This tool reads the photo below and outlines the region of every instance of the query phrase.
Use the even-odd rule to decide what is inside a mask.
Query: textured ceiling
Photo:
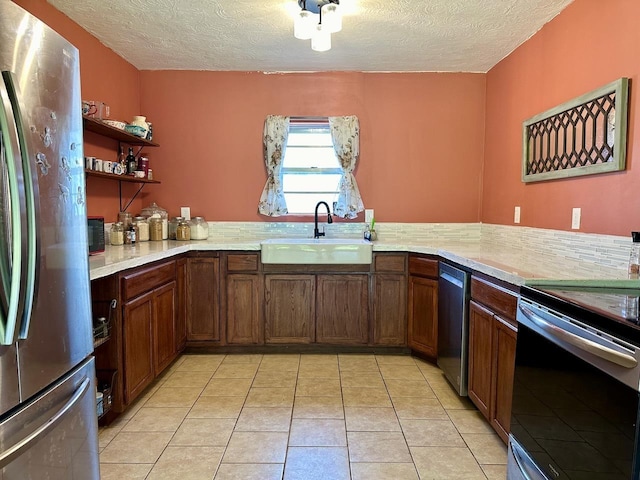
[[[453,71],[486,72],[555,16],[574,0],[341,0],[342,7],[350,11],[344,16],[343,31],[332,35],[333,49],[327,52],[313,52],[309,42],[293,38],[293,12],[299,9],[295,0],[49,0],[54,7],[63,12],[139,69],[270,71]]]

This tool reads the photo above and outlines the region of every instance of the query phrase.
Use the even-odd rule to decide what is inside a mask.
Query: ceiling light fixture
[[[342,18],[340,10],[340,0],[297,0],[301,10],[295,18],[294,27],[294,34],[295,38],[306,40],[311,39],[311,46],[314,51],[327,51],[331,49],[331,33],[339,32],[342,28]]]

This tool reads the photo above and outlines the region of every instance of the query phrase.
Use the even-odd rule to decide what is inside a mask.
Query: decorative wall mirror
[[[609,84],[533,117],[523,122],[523,159],[522,182],[531,182],[624,170],[626,155],[629,78],[621,78]]]

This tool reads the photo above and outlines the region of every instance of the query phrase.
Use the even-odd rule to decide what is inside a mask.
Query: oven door
[[[628,381],[629,376],[635,369],[632,359],[639,353],[623,341],[617,341],[600,332],[575,322],[563,325],[568,319],[520,300],[518,315],[518,331],[511,425],[512,446],[510,445],[508,479],[593,480],[621,480],[638,479],[637,450],[638,389],[624,384],[611,374],[617,372]],[[604,352],[608,362],[615,360],[607,370],[602,362]],[[583,347],[589,347],[586,351],[581,348],[578,335],[582,335]],[[607,350],[622,353],[625,357],[619,357]]]

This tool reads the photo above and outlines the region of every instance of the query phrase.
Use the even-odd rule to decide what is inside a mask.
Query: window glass
[[[317,202],[325,201],[331,206],[333,202],[337,201],[338,193],[338,187],[342,173],[340,166],[334,152],[328,122],[324,123],[308,124],[291,122],[282,170],[284,195],[289,213],[296,214],[313,214]]]

